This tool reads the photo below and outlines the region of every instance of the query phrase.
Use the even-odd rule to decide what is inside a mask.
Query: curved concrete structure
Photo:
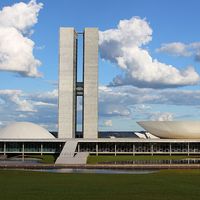
[[[200,139],[200,121],[139,121],[141,122],[136,122],[147,131],[156,136],[160,138],[175,139]]]
[[[17,122],[13,123],[0,130],[0,139],[51,139],[55,138],[51,133],[42,127],[33,123],[27,122]]]

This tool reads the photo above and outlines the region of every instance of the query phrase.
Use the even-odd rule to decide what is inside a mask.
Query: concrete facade
[[[58,138],[76,138],[77,112],[77,96],[83,96],[82,124],[83,138],[94,138],[94,139],[98,137],[98,28],[85,28],[83,35],[83,82],[77,82],[77,47],[78,39],[77,34],[73,28],[60,28],[60,50],[59,73],[59,108],[58,131]]]
[[[59,45],[60,43],[59,60],[59,106],[58,129],[58,137],[61,138],[74,138],[75,136],[75,128],[76,96],[76,66],[77,60],[76,56],[77,48],[76,50],[77,42],[77,35],[74,29],[75,28],[60,28],[60,40]]]
[[[83,118],[83,137],[86,138],[97,138],[98,136],[98,29],[96,28],[85,28],[84,33],[84,87]]]

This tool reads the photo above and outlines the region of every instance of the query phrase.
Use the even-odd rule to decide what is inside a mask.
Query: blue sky
[[[152,0],[113,0],[105,1],[81,0],[73,1],[66,0],[52,1],[48,0],[26,1],[0,0],[0,28],[5,34],[1,36],[0,43],[0,127],[15,121],[31,121],[53,130],[57,130],[57,90],[58,68],[58,40],[59,26],[72,26],[80,33],[84,27],[98,27],[100,31],[99,80],[99,130],[138,130],[142,129],[134,122],[140,120],[199,120],[200,108],[199,76],[200,72],[200,32],[199,23],[200,15],[199,10],[200,4],[199,0],[170,0],[166,1]],[[6,10],[5,7],[10,7],[12,11]],[[20,46],[20,40],[24,44]],[[8,56],[9,62],[5,61]],[[38,77],[41,72],[42,77]],[[25,38],[29,39],[28,43]]]

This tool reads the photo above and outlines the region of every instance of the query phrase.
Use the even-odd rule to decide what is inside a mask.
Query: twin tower
[[[60,36],[59,67],[59,106],[58,129],[58,138],[76,138],[77,114],[77,96],[83,96],[82,111],[82,126],[83,138],[98,138],[98,36],[98,28],[85,28],[83,33],[83,81],[78,83],[77,78],[77,72],[78,44],[78,34],[74,28],[64,28],[60,28]]]

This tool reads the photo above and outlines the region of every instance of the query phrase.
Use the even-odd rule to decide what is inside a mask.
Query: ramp
[[[76,148],[78,143],[78,141],[73,140],[71,141],[67,141],[64,146],[60,154],[55,163],[56,164],[86,164],[88,155],[90,154],[86,152],[80,152],[76,154],[75,153]]]

